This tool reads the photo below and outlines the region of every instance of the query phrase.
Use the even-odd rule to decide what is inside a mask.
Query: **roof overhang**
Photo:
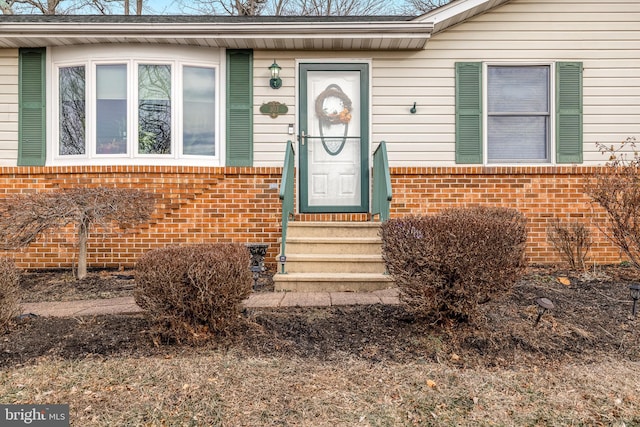
[[[373,50],[424,49],[434,26],[430,21],[400,20],[316,20],[236,20],[222,21],[197,19],[195,23],[184,17],[170,20],[166,17],[145,17],[144,21],[98,17],[35,17],[31,20],[22,17],[0,16],[0,47],[10,48],[115,43],[174,44],[237,49],[255,49],[348,50]]]
[[[415,20],[420,21],[429,22],[433,24],[433,30],[432,35],[445,30],[450,27],[465,21],[471,18],[486,12],[503,4],[507,3],[512,0],[454,0],[449,3],[424,14]]]

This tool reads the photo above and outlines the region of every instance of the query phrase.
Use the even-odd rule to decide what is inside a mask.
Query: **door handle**
[[[302,130],[300,135],[299,138],[301,145],[305,145],[306,135],[304,131],[305,130]]]

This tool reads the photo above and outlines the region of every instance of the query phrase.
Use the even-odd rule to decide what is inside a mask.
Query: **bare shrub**
[[[165,339],[194,344],[205,342],[217,335],[229,335],[241,319],[242,301],[250,295],[252,287],[252,274],[250,270],[250,253],[244,245],[236,244],[199,244],[186,246],[174,246],[148,252],[137,262],[135,278],[136,282],[135,300],[145,310],[148,317],[154,325],[156,334]]]
[[[0,332],[8,329],[13,319],[20,314],[20,301],[19,286],[20,274],[18,269],[16,268],[13,260],[2,256],[0,259]]]
[[[597,144],[600,152],[608,156],[608,161],[602,171],[598,172],[588,183],[586,189],[587,194],[605,210],[608,219],[609,228],[600,227],[601,231],[624,253],[632,265],[636,268],[640,268],[640,158],[636,150],[634,138],[629,138],[617,147]]]
[[[512,209],[488,207],[448,209],[435,216],[416,216],[389,220],[381,226],[383,258],[387,268],[399,287],[401,301],[418,316],[436,316],[437,320],[453,319],[459,321],[473,321],[477,314],[478,305],[509,291],[523,272],[525,267],[524,252],[527,234],[525,220],[522,214]]]
[[[148,221],[154,208],[154,195],[137,190],[125,188],[74,188],[60,191],[13,195],[0,201],[0,246],[7,251],[27,246],[37,239],[39,235],[50,229],[61,229],[71,224],[75,224],[78,235],[78,268],[77,275],[80,280],[87,275],[87,241],[92,227],[96,226],[106,230],[113,228],[114,223],[123,230]]]
[[[576,221],[568,223],[562,222],[556,218],[552,222],[547,232],[547,236],[548,240],[560,255],[563,260],[568,263],[571,269],[575,270],[579,269],[584,271],[587,267],[586,264],[591,246],[591,237],[589,229],[583,223]]]

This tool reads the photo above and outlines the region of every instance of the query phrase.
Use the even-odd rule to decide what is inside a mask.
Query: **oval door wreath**
[[[315,104],[315,108],[319,121],[320,136],[323,146],[327,153],[334,156],[339,154],[344,147],[347,137],[349,123],[352,118],[351,112],[353,107],[350,99],[337,84],[330,84],[317,98]],[[323,127],[329,128],[334,125],[344,125],[344,133],[341,139],[337,139],[337,141],[327,141],[324,134]],[[334,100],[333,105],[327,106],[326,104],[328,100]]]

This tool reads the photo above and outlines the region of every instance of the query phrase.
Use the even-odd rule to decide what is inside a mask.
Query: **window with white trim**
[[[488,65],[487,70],[487,163],[546,163],[551,161],[551,132],[551,71],[548,65],[500,66]]]
[[[188,159],[188,163],[216,164],[220,162],[219,129],[219,65],[215,62],[204,62],[199,56],[176,59],[175,54],[164,60],[159,52],[140,57],[132,48],[129,56],[125,47],[116,57],[113,50],[93,58],[73,60],[67,58],[80,55],[59,54],[61,60],[56,62],[57,56],[53,56],[53,91],[54,103],[52,134],[54,163],[114,163],[118,164],[137,163],[169,164],[178,159]]]

